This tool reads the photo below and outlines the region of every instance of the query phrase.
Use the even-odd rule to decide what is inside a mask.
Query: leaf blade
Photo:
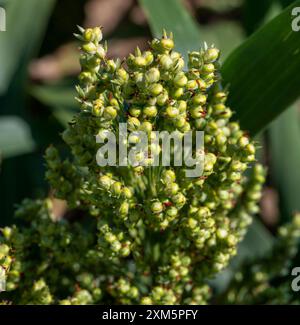
[[[300,75],[294,72],[300,70],[300,33],[293,32],[291,28],[291,11],[294,6],[300,6],[300,1],[297,0],[269,23],[260,29],[250,37],[229,56],[223,65],[222,70],[223,80],[224,84],[229,84],[230,94],[228,101],[229,106],[236,112],[235,116],[240,122],[243,128],[249,130],[252,135],[256,134],[281,113],[299,97],[300,93]]]
[[[0,85],[0,95],[5,93],[21,61],[29,57],[40,39],[46,26],[50,12],[54,5],[55,0],[46,0],[42,1],[36,0],[19,1],[15,0],[10,0],[5,7],[7,14],[7,25],[6,32],[0,33],[0,60],[1,64]],[[36,13],[33,20],[32,13]]]
[[[31,152],[35,149],[35,143],[32,138],[29,125],[22,119],[16,116],[4,116],[0,118],[0,155],[4,158],[8,158]]]

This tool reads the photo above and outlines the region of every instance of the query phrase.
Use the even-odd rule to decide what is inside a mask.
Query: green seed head
[[[7,290],[13,291],[4,294],[14,303],[33,304],[54,303],[77,304],[206,304],[210,298],[209,279],[227,266],[231,258],[236,254],[238,245],[243,239],[251,222],[252,215],[256,213],[266,175],[263,166],[251,164],[255,159],[255,145],[237,123],[230,120],[232,113],[226,102],[227,94],[221,85],[219,50],[213,47],[191,52],[186,63],[181,53],[175,52],[173,36],[164,32],[163,37],[152,41],[149,50],[143,52],[138,48],[124,60],[106,58],[107,45],[101,43],[102,35],[101,28],[79,29],[81,71],[77,91],[77,100],[81,108],[62,135],[70,150],[66,159],[61,158],[57,149],[51,147],[46,150],[47,178],[54,194],[74,213],[75,219],[54,216],[52,199],[23,201],[15,214],[25,222],[23,227],[2,228],[0,242],[0,270],[4,268]],[[175,164],[176,156],[174,141],[170,141],[170,167],[161,161],[164,145],[155,131],[176,132],[182,141],[189,130],[194,140],[196,130],[204,131],[204,147],[196,152],[196,148],[191,148],[191,158],[204,151],[204,172],[196,177],[187,177],[186,171],[192,168],[185,160],[182,165]],[[116,159],[115,164],[99,167],[96,159],[100,146],[95,135],[104,141],[110,133],[115,134],[115,143],[137,158],[134,165],[122,164],[127,161],[120,153],[107,152],[107,157]],[[291,253],[295,247],[293,243],[299,236],[299,221],[297,217],[289,227],[281,228],[280,235],[285,244],[280,247]],[[264,281],[258,288],[250,284],[250,290],[232,291],[236,297],[245,297],[243,291],[261,298],[260,293],[271,286],[264,276],[253,277],[253,283]],[[150,147],[137,148],[142,142],[139,131],[145,131]],[[121,134],[120,123],[127,123],[127,134]],[[257,274],[269,274],[264,270],[257,270]],[[157,166],[153,164],[155,156],[159,157]],[[247,274],[256,273],[247,268]],[[273,292],[267,291],[267,297]]]

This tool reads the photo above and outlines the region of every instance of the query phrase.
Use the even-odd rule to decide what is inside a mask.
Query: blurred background
[[[13,217],[16,204],[26,197],[36,198],[52,194],[44,178],[45,169],[43,155],[47,146],[52,143],[64,151],[66,147],[59,136],[78,108],[74,99],[75,94],[74,87],[79,69],[78,54],[78,46],[73,36],[77,24],[86,27],[99,25],[103,26],[104,36],[109,45],[109,56],[123,58],[137,46],[143,49],[147,48],[149,39],[161,32],[155,21],[167,17],[166,28],[175,32],[175,37],[181,38],[180,49],[184,52],[191,47],[199,49],[205,40],[209,45],[214,44],[221,49],[222,61],[245,39],[283,10],[292,1],[284,0],[129,0],[66,0],[62,1],[48,0],[0,0],[0,6],[6,9],[7,17],[7,32],[0,32],[0,222],[0,227],[15,222]],[[300,187],[300,152],[299,105],[296,104],[283,113],[262,132],[257,137],[260,142],[259,158],[268,168],[268,177],[261,204],[261,212],[248,234],[241,251],[245,255],[260,253],[272,245],[272,234],[278,225],[290,219],[293,212],[300,209],[299,191]],[[196,28],[200,32],[202,43],[189,41],[189,27],[191,31]],[[58,215],[67,208],[63,202],[53,199]],[[155,18],[149,16],[149,10],[156,11]]]

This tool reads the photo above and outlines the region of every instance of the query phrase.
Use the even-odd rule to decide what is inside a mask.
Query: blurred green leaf
[[[253,136],[261,130],[300,96],[300,74],[296,72],[300,70],[300,33],[293,32],[291,28],[291,11],[294,6],[300,6],[300,1],[298,0],[265,26],[260,29],[255,33],[232,53],[225,62],[222,68],[222,75],[224,80],[224,84],[229,84],[230,88],[230,94],[228,102],[229,106],[236,112],[235,116],[240,122],[243,128],[249,130]]]
[[[52,110],[53,114],[58,121],[65,127],[72,119],[76,112],[79,108],[79,106],[75,99],[76,95],[75,89],[73,85],[55,84],[53,85],[31,86],[29,90],[30,94],[42,103],[47,106]]]
[[[299,113],[299,106],[294,106],[285,112],[280,118],[275,120],[269,127],[270,150],[271,158],[270,162],[271,166],[271,174],[280,195],[281,200],[280,200],[283,219],[287,220],[290,219],[293,212],[300,211],[299,189],[300,179],[300,136]]]
[[[28,0],[24,1],[14,0],[4,1],[0,2],[0,5],[6,9],[7,17],[7,25],[6,32],[0,32],[0,64],[1,68],[0,81],[0,113],[2,116],[9,115],[16,115],[28,121],[36,146],[35,151],[29,155],[12,157],[4,160],[1,167],[2,171],[0,179],[0,189],[1,223],[2,225],[11,223],[14,209],[14,204],[22,199],[26,196],[32,196],[36,195],[36,189],[45,189],[46,187],[43,179],[44,171],[43,161],[40,153],[37,151],[40,147],[40,141],[54,129],[49,127],[48,121],[42,121],[35,115],[29,116],[26,104],[25,84],[28,73],[28,63],[38,50],[48,22],[55,0]],[[25,130],[23,134],[25,139],[28,134]],[[30,145],[27,150],[22,149],[23,153],[28,152]],[[47,143],[51,140],[48,138]]]
[[[279,1],[282,6],[282,7],[286,7],[294,2],[292,1],[294,0],[279,0]]]
[[[7,89],[10,84],[12,78],[20,64],[20,61],[25,59],[31,56],[33,50],[38,44],[46,26],[50,13],[56,0],[28,0],[24,1],[14,0],[9,1],[1,2],[1,4],[6,10],[7,27],[6,28],[6,32],[0,32],[0,60],[1,64],[0,85],[0,94],[3,94]]]
[[[266,0],[260,1],[246,0],[244,1],[243,12],[243,23],[245,30],[247,34],[248,35],[252,34],[261,24],[266,16],[271,7],[274,2],[274,0]]]
[[[76,95],[75,87],[71,86],[67,86],[59,84],[55,85],[31,86],[29,89],[30,94],[44,104],[52,107],[59,106],[68,108],[73,109],[79,107],[75,99]]]
[[[4,116],[0,118],[0,154],[2,158],[8,158],[19,155],[27,153],[33,151],[35,146],[34,141],[32,138],[29,125],[22,119],[16,116]]]
[[[201,7],[208,8],[214,11],[221,13],[225,13],[229,11],[230,10],[237,9],[241,4],[241,0],[201,0]]]

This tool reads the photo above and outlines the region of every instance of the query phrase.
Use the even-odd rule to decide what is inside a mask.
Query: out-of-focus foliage
[[[228,83],[233,94],[228,101],[236,112],[236,117],[247,131],[248,129],[253,136],[269,124],[268,123],[282,112],[300,96],[300,74],[294,72],[300,70],[300,34],[292,31],[291,24],[291,11],[294,6],[300,6],[300,1],[296,1],[295,3],[287,8],[278,16],[261,29],[255,33],[232,53],[224,63],[222,69],[223,78],[225,83]]]
[[[1,64],[0,87],[0,133],[5,131],[5,136],[1,136],[0,153],[3,159],[1,168],[0,183],[0,199],[1,217],[0,224],[7,223],[12,217],[15,203],[26,195],[35,193],[35,189],[43,184],[43,179],[40,172],[43,168],[41,156],[32,154],[34,148],[38,149],[41,142],[49,132],[45,127],[41,128],[40,122],[34,119],[28,114],[25,90],[26,85],[28,64],[38,49],[43,37],[55,0],[40,1],[34,0],[25,1],[11,0],[0,3],[6,10],[6,18],[7,24],[5,32],[0,32],[0,60]],[[53,136],[47,138],[48,142]],[[35,13],[35,19],[31,16]],[[26,156],[19,156],[26,153]],[[35,173],[31,173],[34,168]],[[10,132],[6,131],[9,127]]]
[[[280,118],[274,121],[270,126],[268,134],[270,141],[270,149],[271,157],[270,166],[273,177],[282,198],[281,204],[282,212],[283,213],[282,217],[286,220],[290,218],[290,213],[294,211],[300,211],[299,189],[300,187],[300,173],[299,169],[300,161],[300,135],[299,112],[299,106],[295,105],[285,112],[283,114]]]
[[[28,62],[39,43],[47,25],[48,19],[54,4],[56,0],[46,0],[42,1],[36,0],[25,0],[27,1],[10,0],[0,4],[6,9],[6,32],[2,32],[0,35],[0,60],[1,64],[0,85],[0,95],[3,95],[8,89],[17,70],[22,68],[25,73]],[[36,13],[33,20],[32,13]]]
[[[8,158],[13,156],[30,152],[34,149],[34,142],[32,138],[29,126],[26,122],[18,117],[5,116],[0,118],[0,153],[3,157]]]

